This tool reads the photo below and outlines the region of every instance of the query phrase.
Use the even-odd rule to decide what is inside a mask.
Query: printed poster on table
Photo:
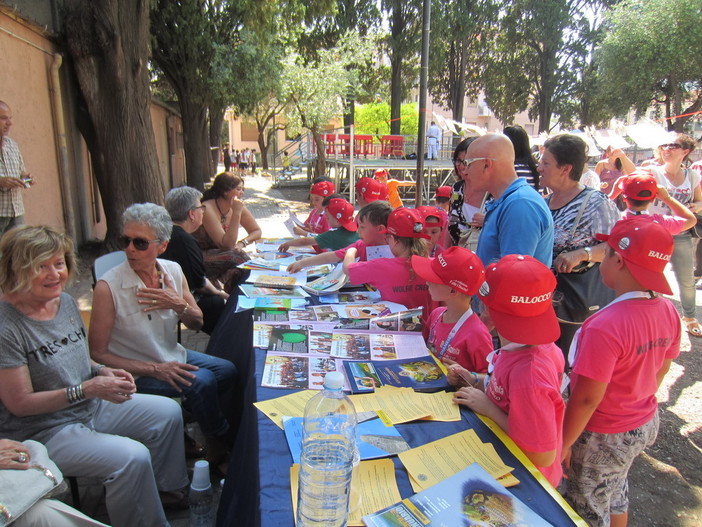
[[[330,371],[341,371],[343,361],[324,356],[299,355],[276,352],[269,352],[266,357],[261,385],[267,387],[297,389],[309,389],[322,390],[325,375]]]
[[[357,393],[371,392],[377,387],[389,385],[399,387],[408,387],[418,391],[431,392],[446,389],[449,385],[445,374],[441,367],[432,356],[426,356],[384,361],[344,361],[344,370],[352,392]]]

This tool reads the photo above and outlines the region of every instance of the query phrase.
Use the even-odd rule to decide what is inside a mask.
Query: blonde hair
[[[390,233],[402,248],[409,252],[408,258],[414,255],[422,257],[428,257],[429,251],[428,240],[422,238],[406,237],[396,236]]]
[[[58,254],[63,254],[68,272],[69,281],[72,277],[75,269],[74,244],[69,237],[51,227],[23,225],[7,231],[0,240],[0,289],[3,293],[8,294],[29,291],[31,287],[31,283],[40,271],[40,265]]]

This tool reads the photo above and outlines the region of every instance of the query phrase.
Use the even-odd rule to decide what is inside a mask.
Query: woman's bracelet
[[[66,396],[69,404],[72,405],[85,400],[86,397],[83,391],[82,383],[77,385],[71,386],[66,388]]]
[[[186,303],[186,305],[182,312],[178,314],[179,318],[181,318],[187,313],[190,308],[190,305]]]
[[[241,240],[237,243],[241,243],[244,247],[246,247],[251,243],[245,238]]]
[[[474,380],[473,384],[472,385],[473,388],[476,388],[479,382],[479,379],[477,373],[472,371],[468,373],[471,374],[473,376]]]
[[[101,364],[95,364],[95,365],[91,367],[91,373],[92,377],[98,376],[101,369],[105,367],[105,365]]]

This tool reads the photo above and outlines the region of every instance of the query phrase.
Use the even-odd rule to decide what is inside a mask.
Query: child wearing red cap
[[[374,176],[377,181],[386,186],[387,190],[387,196],[380,198],[388,201],[395,209],[404,206],[399,194],[398,187],[403,186],[403,187],[414,186],[416,182],[410,181],[402,181],[394,179],[389,179],[389,172],[385,169],[379,169],[374,172]]]
[[[448,364],[457,363],[468,371],[483,373],[487,371],[487,356],[493,349],[492,338],[487,328],[470,307],[472,295],[476,294],[485,277],[483,264],[473,252],[467,249],[453,246],[447,249],[435,258],[412,257],[411,261],[413,269],[417,275],[426,280],[432,300],[443,303],[445,307],[438,307],[430,314],[424,334],[429,348],[436,357]]]
[[[571,390],[564,421],[563,440],[563,455],[567,479],[565,498],[589,525],[626,525],[628,505],[627,473],[635,457],[654,442],[658,427],[656,392],[672,361],[679,353],[681,326],[673,303],[653,292],[672,294],[663,272],[673,252],[674,243],[671,234],[655,221],[638,218],[616,223],[609,235],[598,235],[598,239],[608,242],[600,270],[603,282],[617,293],[615,300],[586,320],[571,346]]]
[[[448,217],[444,211],[434,206],[421,206],[416,209],[421,213],[425,223],[424,231],[423,232],[429,236],[429,257],[435,257],[444,250],[446,238],[446,228]]]
[[[361,208],[368,204],[379,200],[383,200],[387,198],[387,187],[380,182],[369,177],[361,177],[357,182],[355,186],[356,194],[356,204]]]
[[[356,257],[356,248],[349,248],[346,252],[343,263],[351,284],[370,284],[380,291],[382,299],[398,303],[410,308],[422,307],[424,321],[436,305],[431,299],[426,281],[417,276],[412,269],[409,259],[414,255],[426,257],[428,252],[426,239],[429,237],[423,233],[424,224],[421,214],[414,209],[399,207],[389,215],[385,237],[394,258],[377,258],[371,261],[353,263]]]
[[[360,239],[341,249],[320,254],[299,260],[291,264],[287,269],[289,273],[295,273],[307,267],[326,264],[333,264],[341,262],[348,249],[354,248],[360,261],[367,261],[366,247],[385,245],[385,236],[387,220],[393,209],[387,201],[376,200],[362,208],[357,215],[358,235]]]
[[[465,385],[455,393],[454,401],[490,418],[497,423],[522,450],[554,487],[558,485],[562,475],[561,460],[562,429],[564,404],[560,391],[565,363],[562,351],[554,343],[560,335],[559,325],[552,304],[552,297],[557,283],[553,273],[542,263],[530,256],[520,255],[506,255],[497,262],[489,264],[485,270],[486,282],[479,287],[478,295],[487,308],[502,342],[502,347],[488,356],[488,374],[484,375],[466,371],[458,365],[449,366],[449,382]]]
[[[444,211],[448,216],[450,205],[450,200],[453,190],[451,186],[445,185],[443,186],[439,186],[435,192],[434,200],[436,206]]]
[[[642,217],[658,222],[672,235],[676,235],[694,226],[697,221],[693,212],[669,194],[666,187],[659,185],[655,177],[651,174],[642,170],[637,170],[629,175],[621,177],[615,182],[610,197],[614,201],[621,193],[627,206],[627,210],[622,213],[622,219],[628,219]],[[648,209],[656,198],[669,207],[672,215],[662,214],[650,214]]]
[[[345,247],[358,239],[357,229],[358,227],[354,219],[354,208],[348,201],[336,195],[332,195],[324,199],[323,204],[328,222],[331,228],[329,231],[309,237],[298,238],[281,244],[278,250],[285,253],[291,247],[316,246],[323,250],[325,249],[333,251],[343,247]]]
[[[325,210],[323,204],[324,199],[335,194],[335,186],[333,182],[326,180],[321,180],[316,182],[311,186],[309,198],[312,209],[304,223],[303,228],[295,225],[293,229],[294,233],[299,235],[320,234],[331,229],[326,217]]]

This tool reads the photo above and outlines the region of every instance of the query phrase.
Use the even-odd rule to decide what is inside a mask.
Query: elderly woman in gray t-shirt
[[[73,245],[68,237],[48,227],[22,226],[7,232],[0,241],[0,360],[0,429],[5,437],[18,441],[33,439],[45,444],[50,456],[65,475],[99,477],[105,486],[108,513],[113,526],[168,525],[162,505],[185,504],[188,480],[185,463],[181,409],[177,403],[167,398],[137,394],[132,376],[126,371],[102,366],[91,361],[88,353],[85,330],[75,301],[63,290],[74,268]]]

